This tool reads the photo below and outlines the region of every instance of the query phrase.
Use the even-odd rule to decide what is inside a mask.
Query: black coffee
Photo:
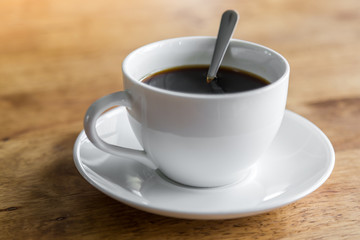
[[[269,84],[270,82],[261,77],[251,73],[237,69],[226,67],[221,67],[217,74],[216,82],[212,84],[208,84],[206,81],[206,77],[208,69],[208,66],[182,66],[168,69],[158,72],[147,77],[143,80],[143,82],[152,86],[168,90],[189,93],[198,93],[205,94],[218,93],[217,89],[220,88],[223,93],[233,93],[246,91],[263,87]],[[216,89],[214,89],[214,84],[216,84]]]

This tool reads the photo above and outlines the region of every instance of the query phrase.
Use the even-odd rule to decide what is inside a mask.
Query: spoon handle
[[[229,44],[229,42],[233,33],[238,20],[238,13],[233,10],[228,10],[223,13],[221,20],[217,38],[215,45],[215,49],[212,58],[210,66],[207,75],[207,82],[210,83],[216,76],[218,70],[222,61]]]

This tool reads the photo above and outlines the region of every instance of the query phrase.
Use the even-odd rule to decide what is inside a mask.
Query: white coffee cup
[[[85,132],[90,140],[97,148],[114,155],[139,161],[154,169],[158,169],[169,178],[179,183],[197,187],[214,187],[229,184],[244,178],[255,163],[266,151],[275,137],[283,118],[286,103],[290,68],[286,59],[276,52],[266,47],[254,43],[232,39],[223,61],[222,65],[240,69],[256,74],[268,80],[270,84],[261,88],[244,92],[224,94],[198,94],[177,92],[157,88],[141,82],[145,77],[158,71],[177,66],[194,65],[204,65],[210,63],[216,39],[212,37],[185,37],[160,41],[143,46],[129,54],[124,61],[122,67],[125,91],[116,92],[100,99],[91,105],[86,114],[84,121]],[[135,150],[108,144],[99,137],[96,131],[96,120],[104,111],[116,105],[126,106],[131,126],[144,151]]]

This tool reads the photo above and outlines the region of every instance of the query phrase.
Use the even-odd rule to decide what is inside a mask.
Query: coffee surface
[[[208,69],[208,66],[183,66],[181,67],[170,68],[153,74],[145,78],[143,82],[152,86],[168,90],[187,93],[213,94],[219,92],[214,90],[214,84],[208,84],[206,81],[206,77]],[[263,78],[254,74],[238,69],[226,67],[221,67],[217,74],[217,78],[215,79],[217,87],[220,87],[224,93],[233,93],[246,91],[260,88],[269,84],[270,82]]]

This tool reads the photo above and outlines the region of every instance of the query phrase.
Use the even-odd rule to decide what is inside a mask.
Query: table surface
[[[277,0],[244,1],[232,0],[223,1],[189,0],[176,1],[154,0],[55,1],[3,0],[0,4],[0,230],[0,239],[354,239],[360,239],[360,67],[360,4],[358,0],[329,1]],[[74,141],[82,128],[82,119],[88,106],[99,97],[122,89],[121,62],[129,52],[140,46],[160,39],[194,35],[216,35],[221,14],[226,9],[236,9],[241,16],[234,37],[263,44],[277,50],[289,60],[291,71],[287,108],[304,116],[321,128],[333,143],[336,154],[336,163],[332,175],[319,189],[302,199],[282,208],[260,215],[229,220],[204,221],[175,219],[143,212],[116,201],[98,191],[82,178],[74,166],[72,154]]]

